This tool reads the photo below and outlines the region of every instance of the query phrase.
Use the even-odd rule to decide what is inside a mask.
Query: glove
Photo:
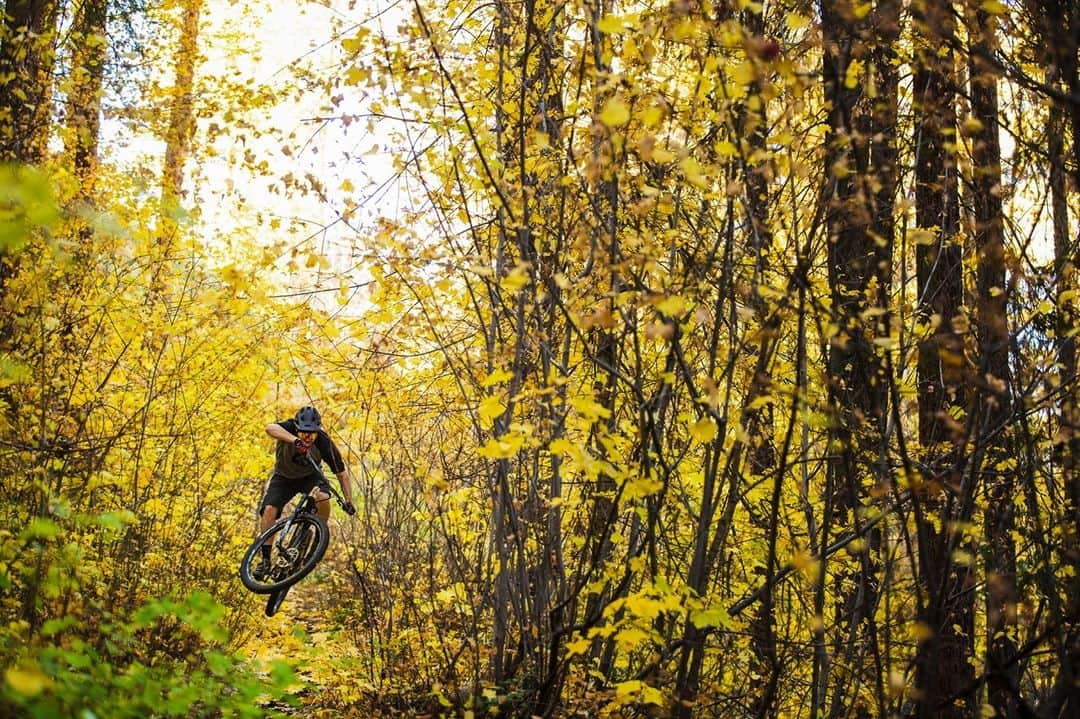
[[[299,438],[295,438],[294,444],[296,448],[298,453],[306,456],[311,445]]]
[[[343,510],[350,516],[355,516],[356,512],[356,509],[352,502],[346,502],[343,506]]]

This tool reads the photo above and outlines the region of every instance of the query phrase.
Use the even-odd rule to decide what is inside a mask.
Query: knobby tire
[[[265,615],[268,617],[272,617],[280,608],[290,588],[291,587],[285,587],[285,588],[269,594],[265,610]]]
[[[286,569],[277,566],[280,557],[276,543],[278,533],[286,526],[288,520],[281,520],[259,535],[248,549],[241,563],[240,570],[240,577],[246,588],[255,593],[270,594],[288,588],[310,573],[325,554],[329,541],[329,530],[325,521],[317,515],[304,513],[293,518],[289,541],[305,530],[315,535],[305,543],[307,549]],[[268,540],[271,544],[272,575],[265,580],[261,581],[254,577],[253,570],[261,557],[261,545]]]

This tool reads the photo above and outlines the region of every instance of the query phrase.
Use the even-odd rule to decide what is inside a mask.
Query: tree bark
[[[93,199],[97,173],[103,85],[108,44],[107,37],[108,0],[85,0],[78,7],[71,39],[74,43],[68,105],[66,151],[73,163],[76,175],[80,182],[80,195],[86,199]]]
[[[51,113],[52,78],[55,49],[58,6],[55,0],[7,0],[3,22],[3,35],[0,39],[0,161],[34,164],[46,157]]]
[[[918,545],[921,594],[918,616],[928,635],[918,646],[916,657],[916,685],[920,693],[918,717],[970,717],[972,706],[954,703],[950,699],[975,676],[969,662],[975,616],[968,568],[953,563],[954,537],[949,527],[956,504],[949,499],[950,490],[961,485],[962,464],[958,455],[966,433],[953,408],[964,407],[964,346],[960,331],[963,300],[962,247],[959,240],[960,212],[956,154],[956,69],[948,40],[956,33],[951,7],[930,1],[915,4],[919,42],[915,73],[916,129],[916,219],[919,231],[916,249],[916,265],[920,321],[925,323],[927,335],[919,344],[918,377],[919,435],[928,475],[915,501],[919,507]]]
[[[834,419],[829,438],[834,449],[827,464],[827,516],[823,526],[830,531],[843,531],[860,523],[855,510],[867,495],[863,484],[877,483],[888,402],[888,380],[875,341],[889,335],[888,307],[891,287],[893,234],[892,205],[897,184],[896,150],[889,127],[896,115],[896,75],[887,58],[899,29],[899,4],[882,1],[873,14],[862,18],[848,0],[821,0],[824,91],[829,110],[825,155],[829,282],[837,336],[832,338],[828,356],[829,400]],[[851,683],[867,681],[860,665],[868,653],[876,653],[873,618],[876,593],[874,541],[856,558],[857,568],[837,568],[836,649],[856,668],[853,679],[834,675],[829,716],[842,716],[850,709],[857,691]],[[863,63],[873,78],[852,75],[856,63]]]
[[[180,35],[175,55],[175,78],[170,101],[168,126],[166,130],[164,163],[161,184],[161,208],[159,238],[162,248],[161,258],[167,260],[176,239],[178,228],[176,219],[179,213],[184,193],[183,188],[185,164],[190,153],[195,130],[194,95],[193,96],[195,71],[199,58],[199,20],[205,0],[185,0],[182,9]]]
[[[968,1],[968,33],[974,42],[969,61],[971,111],[978,128],[972,135],[972,192],[975,246],[978,260],[977,274],[978,386],[978,407],[972,415],[979,418],[973,447],[988,501],[985,516],[987,605],[986,609],[988,697],[998,716],[1010,719],[1017,716],[1016,690],[1019,686],[1019,672],[1016,662],[1016,550],[1013,538],[1014,519],[1013,512],[1014,472],[1008,466],[1008,427],[1012,418],[1012,394],[1009,361],[1008,287],[1006,268],[997,87],[998,72],[984,60],[996,47],[996,21],[977,2]]]

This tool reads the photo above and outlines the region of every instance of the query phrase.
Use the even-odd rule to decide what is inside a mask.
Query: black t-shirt
[[[274,474],[289,479],[301,479],[315,474],[306,458],[298,452],[293,443],[277,440],[276,445]],[[340,452],[325,431],[319,429],[315,440],[307,453],[316,463],[325,462],[335,474],[339,474],[346,469]],[[294,435],[299,434],[296,423],[292,418],[276,423]]]

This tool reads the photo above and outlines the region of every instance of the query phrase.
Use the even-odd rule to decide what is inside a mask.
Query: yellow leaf
[[[661,690],[648,685],[646,685],[641,689],[640,701],[645,704],[653,704],[658,706],[662,706],[666,704],[665,696]]]
[[[675,159],[674,153],[662,147],[654,147],[652,151],[652,161],[659,163],[668,163]]]
[[[592,641],[584,637],[581,637],[575,640],[567,642],[565,646],[567,652],[567,656],[573,656],[584,653],[590,648]]]
[[[684,299],[677,295],[671,295],[655,303],[656,309],[663,314],[670,317],[674,317],[680,315],[685,311],[686,303]]]
[[[615,688],[616,692],[616,698],[625,703],[634,699],[635,695],[639,694],[643,686],[645,686],[643,682],[639,680],[629,680],[617,684]]]
[[[630,116],[630,111],[626,104],[618,97],[613,97],[607,101],[599,115],[599,119],[605,126],[612,127],[620,127],[625,125],[629,122]]]
[[[757,71],[752,61],[745,60],[732,68],[730,72],[731,79],[736,83],[740,85],[747,85],[757,79]]]
[[[606,15],[598,21],[596,26],[599,31],[609,34],[617,33],[623,30],[625,26],[624,18],[620,16],[610,15]]]
[[[970,553],[963,550],[957,549],[952,553],[952,558],[955,563],[961,566],[971,566],[974,564],[975,560],[974,556]]]
[[[791,560],[792,566],[797,569],[802,569],[811,565],[814,561],[814,557],[812,553],[805,549],[799,549],[793,556]]]
[[[487,388],[495,384],[511,379],[513,375],[508,371],[501,369],[497,369],[485,377],[481,383],[483,387]]]
[[[627,482],[624,488],[624,497],[628,500],[632,500],[642,498],[653,495],[659,492],[663,489],[663,482],[657,479],[644,476],[633,479]]]
[[[529,263],[523,262],[515,266],[499,284],[506,292],[513,293],[518,291],[527,284],[530,278],[529,271]]]
[[[678,164],[686,180],[700,189],[704,189],[709,185],[704,175],[702,167],[694,157],[688,156]]]
[[[916,621],[910,625],[910,632],[913,639],[921,642],[929,639],[933,637],[935,633],[933,628],[928,624]]]
[[[738,151],[734,144],[726,140],[721,140],[714,145],[714,149],[720,157],[724,157],[728,158],[737,156]]]
[[[696,440],[703,443],[713,440],[716,436],[718,431],[716,423],[711,417],[705,416],[700,419],[691,426],[690,431],[691,436]]]
[[[341,43],[341,48],[351,55],[354,55],[362,50],[364,45],[364,39],[369,31],[366,27],[362,27],[358,33],[357,31],[355,37],[349,38],[342,38]]]
[[[483,398],[479,406],[479,416],[481,427],[486,429],[491,427],[495,419],[505,411],[506,406],[496,394]]]
[[[632,649],[649,640],[650,636],[648,633],[636,627],[628,627],[618,631],[615,637],[616,644],[626,650]]]
[[[847,68],[845,74],[844,84],[846,89],[853,89],[858,86],[859,79],[863,69],[863,61],[856,59],[852,59]]]
[[[508,459],[514,456],[521,448],[524,442],[524,438],[520,433],[510,432],[498,438],[492,438],[483,446],[477,450],[480,456],[490,459]]]
[[[368,69],[352,65],[346,71],[344,81],[346,85],[360,85],[366,82],[370,78],[370,73]]]
[[[704,610],[692,611],[690,614],[690,618],[695,627],[701,629],[707,627],[720,627],[730,629],[733,625],[732,619],[726,609],[717,605]]]
[[[589,397],[582,397],[578,396],[571,399],[570,404],[583,418],[590,421],[594,421],[599,418],[608,418],[611,414],[610,410]]]
[[[977,118],[968,116],[963,122],[961,128],[961,133],[966,136],[973,136],[983,131],[985,125]]]
[[[53,681],[36,666],[23,668],[11,667],[5,671],[5,678],[9,686],[16,692],[24,696],[30,697],[35,696],[50,686]]]
[[[985,0],[981,6],[983,10],[992,15],[1002,15],[1007,13],[1007,6],[999,0]]]
[[[785,21],[789,29],[795,31],[807,27],[810,23],[810,19],[807,17],[795,12],[790,12],[785,17]]]
[[[626,600],[623,606],[630,612],[637,617],[644,620],[652,621],[666,608],[664,602],[652,597],[638,593],[630,596]]]
[[[663,111],[659,106],[654,105],[645,109],[641,114],[641,120],[646,126],[653,127],[657,126],[663,118]]]
[[[564,437],[560,437],[551,441],[548,446],[549,451],[553,454],[570,455],[573,447],[572,443]]]

